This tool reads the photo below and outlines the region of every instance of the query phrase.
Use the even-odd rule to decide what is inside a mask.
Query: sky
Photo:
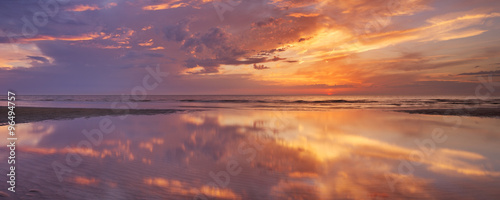
[[[301,95],[317,94],[330,95],[474,95],[482,80],[497,82],[500,78],[500,0],[332,0],[326,1],[306,0],[166,0],[0,0],[0,91],[10,89],[22,94],[123,94],[140,85],[148,72],[146,68],[159,66],[161,71],[170,73],[160,85],[147,94],[183,95],[216,94],[261,95],[292,94]],[[496,89],[494,95],[500,94]]]

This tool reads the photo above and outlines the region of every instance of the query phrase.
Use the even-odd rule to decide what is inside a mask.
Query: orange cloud
[[[77,41],[92,40],[97,38],[101,36],[100,35],[96,33],[89,33],[91,34],[86,34],[78,36],[58,36],[60,37],[48,36],[44,35],[37,37],[31,38],[27,38],[20,40],[23,41],[27,42],[42,41],[52,40],[69,41]]]
[[[85,5],[81,4],[83,5],[77,5],[71,8],[67,9],[67,11],[79,12],[88,11],[101,10],[102,8],[98,6],[94,4],[90,5]],[[103,7],[103,8],[108,9],[117,6],[117,3],[115,2],[111,2],[107,4]]]
[[[151,29],[153,27],[150,25],[148,26],[146,26],[141,29],[142,30],[144,31],[147,30]]]
[[[81,185],[88,185],[95,184],[100,181],[96,180],[98,179],[93,178],[89,178],[81,176],[78,176],[74,178],[73,181],[74,182]]]
[[[52,63],[54,59],[50,57],[44,55],[36,44],[32,43],[26,43],[20,40],[15,43],[0,43],[0,51],[4,55],[0,57],[0,69],[13,69],[19,67],[27,68],[32,67],[38,64]]]
[[[186,183],[176,180],[157,177],[152,177],[150,178],[144,178],[143,181],[145,184],[153,186],[161,187],[173,193],[182,195],[186,195],[195,196],[199,194],[203,194],[209,196],[213,198],[228,199],[241,199],[241,197],[229,189],[225,189],[215,188],[208,186],[203,186],[199,188],[193,187],[189,185],[191,184]]]
[[[153,39],[151,39],[147,41],[142,43],[138,43],[139,46],[152,46],[154,44]]]
[[[290,13],[292,14],[288,14],[288,16],[299,18],[300,17],[314,17],[319,16],[319,13]]]
[[[152,10],[150,11],[161,10],[170,9],[174,8],[185,7],[189,6],[189,4],[176,0],[174,1],[173,1],[166,3],[154,5],[145,6],[141,9],[146,10]]]
[[[80,12],[84,11],[88,11],[99,10],[100,8],[96,5],[78,5],[72,8],[68,9],[68,11]]]
[[[166,48],[160,46],[158,47],[151,48],[148,50],[161,50]]]

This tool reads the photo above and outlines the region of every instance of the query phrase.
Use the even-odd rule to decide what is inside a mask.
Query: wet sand
[[[79,118],[71,120],[53,120],[20,124],[16,128],[19,144],[16,154],[16,193],[6,191],[7,182],[0,182],[0,199],[230,199],[434,199],[499,199],[500,176],[498,118],[465,118],[459,126],[438,116],[414,114],[371,109],[334,109],[327,111],[280,111],[216,109],[198,112],[179,112],[171,114],[147,115],[134,115],[122,120],[119,116]],[[116,130],[103,136],[101,142],[93,143],[82,131],[96,129],[103,118],[110,119]],[[420,141],[433,141],[432,151],[421,151]],[[436,141],[431,134],[437,130],[442,130],[447,139]],[[8,174],[8,162],[0,162],[0,173]],[[1,140],[0,151],[7,152],[6,140]],[[8,128],[0,128],[0,135],[8,135]],[[424,155],[417,160],[412,155],[416,152]],[[54,164],[64,167],[64,171],[54,169]],[[81,146],[86,143],[92,146]]]
[[[103,116],[117,116],[126,114],[133,115],[144,115],[167,114],[185,111],[187,110],[175,109],[131,109],[127,110],[123,109],[112,109],[90,108],[56,108],[34,107],[15,107],[16,118],[15,119],[16,123],[25,123],[42,121],[47,120],[55,120],[68,119],[83,118]],[[480,108],[475,110],[457,109],[423,109],[401,110],[394,110],[394,111],[412,114],[441,115],[469,116],[484,117],[500,117],[500,108]],[[0,113],[6,113],[10,110],[4,106],[0,106]],[[0,118],[0,125],[4,125],[8,123],[8,118]]]
[[[496,118],[500,117],[500,108],[480,108],[471,110],[463,109],[426,109],[404,110],[398,110],[398,112],[403,112],[412,114],[416,114],[437,115],[444,115],[465,116],[486,117],[496,117]]]
[[[101,116],[115,116],[127,114],[132,115],[145,115],[166,114],[184,111],[185,110],[171,109],[131,109],[127,110],[123,109],[111,109],[89,108],[53,108],[31,107],[16,107],[14,111],[16,115],[15,122],[19,124],[20,123],[25,123],[42,121],[47,120],[56,120],[94,117]],[[8,123],[8,119],[6,118],[0,118],[0,125],[4,125]],[[0,113],[8,113],[8,108],[3,105],[0,109]]]

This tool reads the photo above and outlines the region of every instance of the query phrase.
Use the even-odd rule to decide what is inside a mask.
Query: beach
[[[156,0],[124,1],[12,0],[0,2],[0,123],[0,174],[4,174],[0,182],[0,199],[67,200],[165,200],[401,200],[412,199],[441,200],[500,199],[500,28],[500,1],[488,0],[481,1],[375,0],[325,1],[283,0],[248,1],[238,0]]]
[[[483,117],[492,117],[496,118],[500,117],[500,109],[498,106],[480,107],[482,104],[472,104],[468,101],[454,100],[444,100],[440,99],[432,101],[426,100],[419,100],[426,103],[447,102],[454,106],[447,108],[439,108],[441,105],[431,107],[422,105],[403,107],[399,104],[396,106],[388,107],[376,101],[362,100],[322,100],[310,101],[298,100],[286,102],[281,100],[269,101],[227,99],[207,100],[179,99],[178,102],[188,102],[193,104],[179,104],[174,107],[166,107],[163,105],[143,106],[144,108],[137,109],[133,108],[126,109],[120,108],[110,108],[102,105],[91,107],[70,107],[71,103],[68,107],[49,107],[50,104],[34,104],[38,107],[22,106],[16,108],[16,123],[24,123],[48,120],[53,120],[83,118],[102,116],[133,115],[147,115],[164,114],[188,111],[196,111],[223,108],[244,108],[250,104],[252,108],[262,109],[271,108],[282,110],[296,110],[301,107],[308,108],[312,110],[351,109],[356,109],[355,104],[366,103],[371,104],[366,108],[409,113],[414,114],[439,115],[470,116]],[[0,113],[8,113],[8,107],[4,106],[0,106]],[[7,118],[0,118],[0,125],[7,125]],[[392,105],[391,102],[386,102],[385,105]],[[494,103],[497,104],[498,99],[495,99]],[[342,105],[347,103],[349,106]]]

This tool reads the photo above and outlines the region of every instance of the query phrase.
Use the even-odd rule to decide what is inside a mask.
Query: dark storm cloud
[[[187,38],[183,41],[181,48],[190,54],[190,58],[186,59],[185,66],[189,68],[193,68],[199,66],[206,68],[203,72],[210,73],[218,72],[217,68],[222,64],[229,65],[255,64],[265,62],[274,62],[286,59],[282,58],[276,57],[271,58],[265,57],[244,57],[252,52],[246,49],[241,48],[232,36],[220,27],[210,28],[205,34],[197,34],[193,37]],[[186,26],[183,22],[174,27],[177,28],[170,28],[166,35],[167,38],[173,38],[184,37]],[[177,34],[169,35],[172,33],[182,33],[181,36],[173,36]],[[272,50],[269,52],[273,52],[277,50]]]
[[[43,62],[44,63],[48,63],[49,61],[47,58],[39,56],[27,56],[27,58],[37,61]]]
[[[51,57],[55,59],[55,64],[60,65],[66,67],[74,66],[78,66],[81,64],[91,64],[95,65],[110,64],[116,63],[116,59],[120,57],[120,51],[124,50],[112,50],[95,48],[76,45],[71,45],[70,43],[62,41],[45,41],[41,42],[38,42],[37,45],[45,56]]]
[[[268,50],[264,50],[259,53],[259,55],[270,55],[278,52],[282,52],[286,51],[287,48],[285,47],[281,48],[276,48]]]
[[[257,70],[263,70],[268,69],[270,68],[264,65],[261,65],[253,64],[253,68]]]
[[[230,43],[230,35],[222,29],[218,27],[209,29],[211,30],[200,36],[187,39],[183,45],[182,48],[188,51],[193,51],[193,50],[197,53],[207,53],[211,55],[216,58],[236,58],[243,55],[247,52],[236,45]]]
[[[493,71],[483,71],[477,72],[465,73],[457,74],[460,75],[500,75],[500,70],[497,70]]]
[[[276,19],[272,17],[270,17],[266,19],[258,22],[256,22],[252,24],[253,26],[262,27],[266,27],[275,25],[279,25],[283,20],[284,19]]]
[[[126,53],[124,54],[126,55],[121,56],[122,58],[127,59],[133,59],[147,57],[155,58],[159,58],[164,57],[164,55],[159,53],[142,53],[135,51],[130,51]]]
[[[179,22],[176,25],[166,26],[163,31],[167,40],[175,41],[179,42],[183,41],[190,35],[188,27],[189,20],[183,20]]]

